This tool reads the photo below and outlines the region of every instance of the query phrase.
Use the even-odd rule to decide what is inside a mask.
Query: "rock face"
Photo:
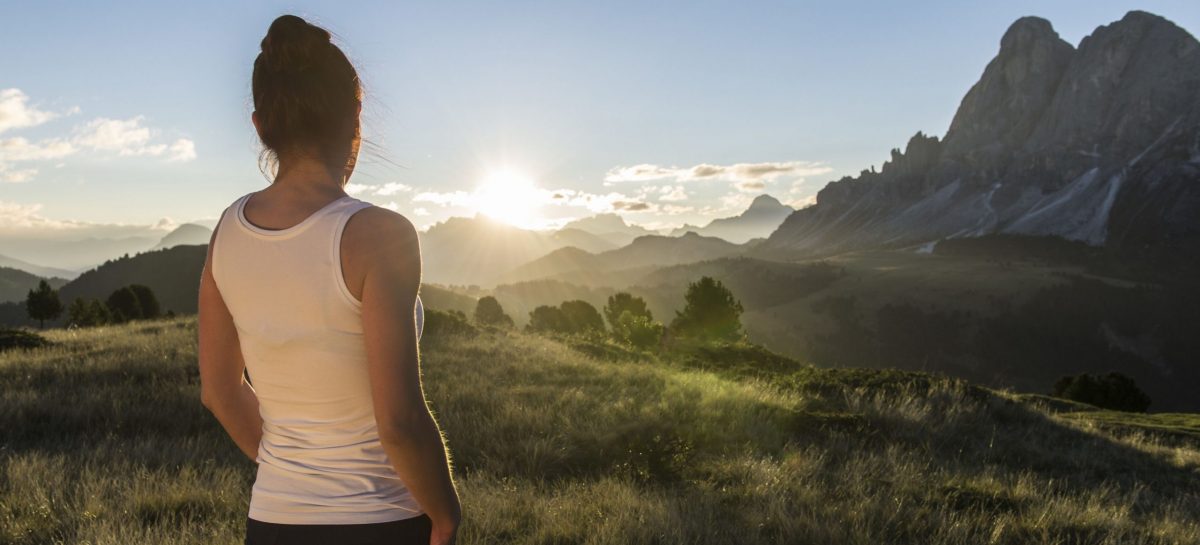
[[[999,233],[1048,234],[1117,248],[1183,247],[1200,249],[1200,44],[1190,34],[1162,17],[1134,10],[1115,23],[1098,28],[1075,48],[1061,39],[1046,20],[1028,16],[1015,22],[1001,39],[1000,51],[962,101],[944,140],[918,133],[878,171],[871,170],[830,183],[818,195],[816,205],[795,212],[753,253],[765,257],[796,257],[875,247],[906,247],[946,238]]]

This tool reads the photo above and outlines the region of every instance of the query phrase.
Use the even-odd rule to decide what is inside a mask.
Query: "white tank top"
[[[349,292],[340,269],[340,237],[351,214],[373,205],[346,195],[328,204],[295,226],[280,230],[263,229],[250,223],[242,212],[249,193],[229,205],[221,217],[212,253],[212,275],[236,326],[247,371],[258,398],[263,428],[248,516],[263,522],[294,524],[351,524],[386,522],[418,516],[423,513],[389,461],[380,441],[373,409],[361,318],[361,303]],[[415,311],[418,339],[423,329],[423,307],[418,295]]]

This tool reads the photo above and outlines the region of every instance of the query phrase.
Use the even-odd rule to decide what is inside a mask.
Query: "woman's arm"
[[[199,359],[202,403],[211,411],[238,446],[251,460],[257,460],[257,452],[262,433],[262,421],[255,392],[249,383],[244,380],[245,366],[236,329],[232,317],[217,288],[211,272],[212,250],[217,235],[214,228],[201,278],[198,307]]]
[[[415,305],[421,278],[421,258],[416,230],[406,218],[389,210],[377,207],[364,210],[352,217],[348,224],[356,269],[362,271],[362,318],[374,407],[381,441],[396,471],[433,523],[436,541],[439,531],[452,540],[461,517],[461,508],[451,473],[448,455],[441,433],[427,406],[421,382],[415,319]]]

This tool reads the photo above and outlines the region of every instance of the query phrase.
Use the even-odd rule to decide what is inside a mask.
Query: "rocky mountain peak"
[[[1036,17],[1023,17],[1012,24],[1002,38],[999,53],[986,67],[982,76],[962,100],[945,138],[946,154],[951,158],[975,162],[989,162],[1026,139],[1055,95],[1059,83],[1074,53],[1074,48],[1060,37],[1047,20]]]

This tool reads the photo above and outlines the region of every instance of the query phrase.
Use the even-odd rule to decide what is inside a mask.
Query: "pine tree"
[[[62,313],[64,309],[58,296],[58,292],[51,287],[46,280],[42,278],[36,290],[30,290],[27,295],[26,304],[27,312],[30,318],[39,321],[39,328],[44,328],[44,321],[57,319]]]

